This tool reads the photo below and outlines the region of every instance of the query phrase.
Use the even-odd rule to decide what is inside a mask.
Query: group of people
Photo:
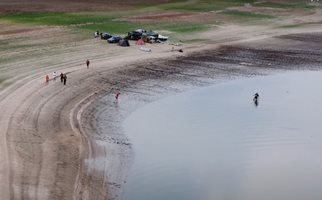
[[[63,73],[61,73],[60,76],[61,84],[62,82],[65,86],[67,81],[67,76],[65,72],[65,74]],[[117,92],[115,96],[115,102],[118,102],[119,97],[120,93],[121,92]],[[45,82],[48,83],[50,79],[48,73],[45,77]],[[57,75],[55,71],[53,73],[53,80],[56,81]],[[90,62],[87,58],[86,63],[87,69],[89,69]]]
[[[60,75],[61,84],[62,82],[65,86],[66,85],[67,77],[67,75],[62,73]],[[57,74],[55,73],[57,72],[53,72],[53,80],[56,81]],[[49,75],[46,75],[45,78],[45,82],[48,83],[49,81]]]
[[[62,82],[65,86],[66,85],[67,77],[67,75],[62,73],[60,75],[61,84]]]

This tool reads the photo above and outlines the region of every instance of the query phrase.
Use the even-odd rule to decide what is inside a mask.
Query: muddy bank
[[[94,96],[82,104],[81,109],[82,111],[78,117],[77,126],[87,138],[87,142],[91,143],[89,153],[83,155],[84,163],[84,178],[84,185],[77,190],[82,191],[92,191],[87,195],[93,199],[104,199],[106,195],[111,199],[120,199],[122,195],[122,189],[126,181],[127,173],[135,156],[131,143],[123,132],[121,124],[128,115],[135,110],[151,102],[164,97],[198,87],[206,86],[220,82],[242,77],[249,77],[284,72],[291,70],[320,70],[322,62],[322,51],[319,45],[322,41],[322,32],[312,34],[297,34],[281,36],[251,43],[240,43],[235,45],[223,46],[217,49],[208,50],[201,52],[197,52],[169,60],[150,60],[146,62],[126,66],[120,69],[103,71],[96,75],[92,81],[97,81],[93,84],[101,87]],[[113,97],[117,91],[121,92],[120,100],[116,104]],[[85,188],[89,185],[93,188],[101,188],[94,191]]]

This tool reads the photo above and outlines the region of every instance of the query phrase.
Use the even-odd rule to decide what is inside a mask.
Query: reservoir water
[[[130,115],[124,123],[125,132],[133,144],[135,155],[134,161],[125,188],[123,199],[128,200],[304,200],[318,200],[322,199],[322,92],[322,72],[289,72],[277,75],[242,79],[227,82],[168,97],[144,106]],[[258,107],[252,102],[253,95],[256,91],[260,94]]]

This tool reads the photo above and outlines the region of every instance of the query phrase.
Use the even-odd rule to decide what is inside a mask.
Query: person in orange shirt
[[[49,77],[50,76],[46,75],[45,78],[46,83],[50,82],[49,81]]]

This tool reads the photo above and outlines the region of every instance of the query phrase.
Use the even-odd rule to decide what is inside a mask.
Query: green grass
[[[227,15],[228,15],[241,18],[248,19],[269,19],[274,18],[273,16],[265,14],[254,13],[252,12],[248,12],[233,10],[228,10],[221,13]]]
[[[92,32],[97,30],[109,32],[113,34],[124,34],[132,30],[140,28],[155,30],[168,30],[173,32],[182,33],[199,31],[204,30],[209,26],[205,24],[187,23],[173,23],[169,22],[165,23],[135,23],[119,20],[118,16],[116,16],[92,13],[74,13],[70,14],[64,13],[26,13],[24,14],[16,14],[4,16],[0,19],[8,20],[17,23],[21,23],[35,25],[62,26],[66,26],[74,28],[78,30],[83,30],[87,33],[88,32]]]
[[[16,14],[13,14],[0,17],[0,19],[8,20],[13,22],[22,23],[26,23],[36,25],[44,25],[65,26],[82,24],[95,23],[103,23],[112,19],[111,17],[107,15],[91,14],[86,14],[66,13],[20,13]]]
[[[255,5],[256,0],[172,0],[171,3],[151,6],[146,5],[138,7],[140,9],[126,11],[112,12],[94,12],[72,13],[54,13],[50,12],[28,13],[19,13],[0,16],[0,20],[4,20],[16,23],[35,25],[60,26],[65,26],[79,33],[83,33],[87,34],[96,30],[108,32],[112,34],[124,34],[134,29],[141,28],[156,30],[166,30],[177,33],[183,33],[203,31],[209,28],[211,24],[211,21],[207,24],[185,23],[162,22],[158,23],[145,23],[129,22],[121,19],[125,17],[138,15],[146,13],[157,13],[169,11],[196,12],[204,12],[216,10],[223,10],[222,14],[233,16],[244,19],[269,19],[273,16],[257,13],[224,10],[228,7],[235,6],[241,6],[247,3],[251,3]],[[286,7],[290,4],[282,3],[259,3],[255,6],[265,6]]]
[[[200,0],[198,1],[188,1],[172,3],[164,4],[159,6],[160,9],[167,10],[181,11],[198,12],[202,12],[223,10],[224,9],[233,6],[240,6],[245,4],[246,3],[253,3],[256,1],[252,0]]]
[[[0,19],[7,20],[15,23],[19,23],[35,25],[61,26],[67,26],[73,28],[92,31],[100,30],[104,30],[108,31],[112,33],[122,33],[128,31],[135,27],[135,24],[129,22],[119,21],[115,19],[119,16],[115,14],[115,16],[106,14],[98,13],[24,13],[22,14],[15,14],[3,16]]]
[[[254,6],[259,7],[267,7],[274,8],[291,9],[311,9],[316,7],[308,4],[306,3],[309,1],[302,2],[304,1],[295,1],[291,3],[282,3],[270,2],[266,2],[258,3],[254,4]]]

